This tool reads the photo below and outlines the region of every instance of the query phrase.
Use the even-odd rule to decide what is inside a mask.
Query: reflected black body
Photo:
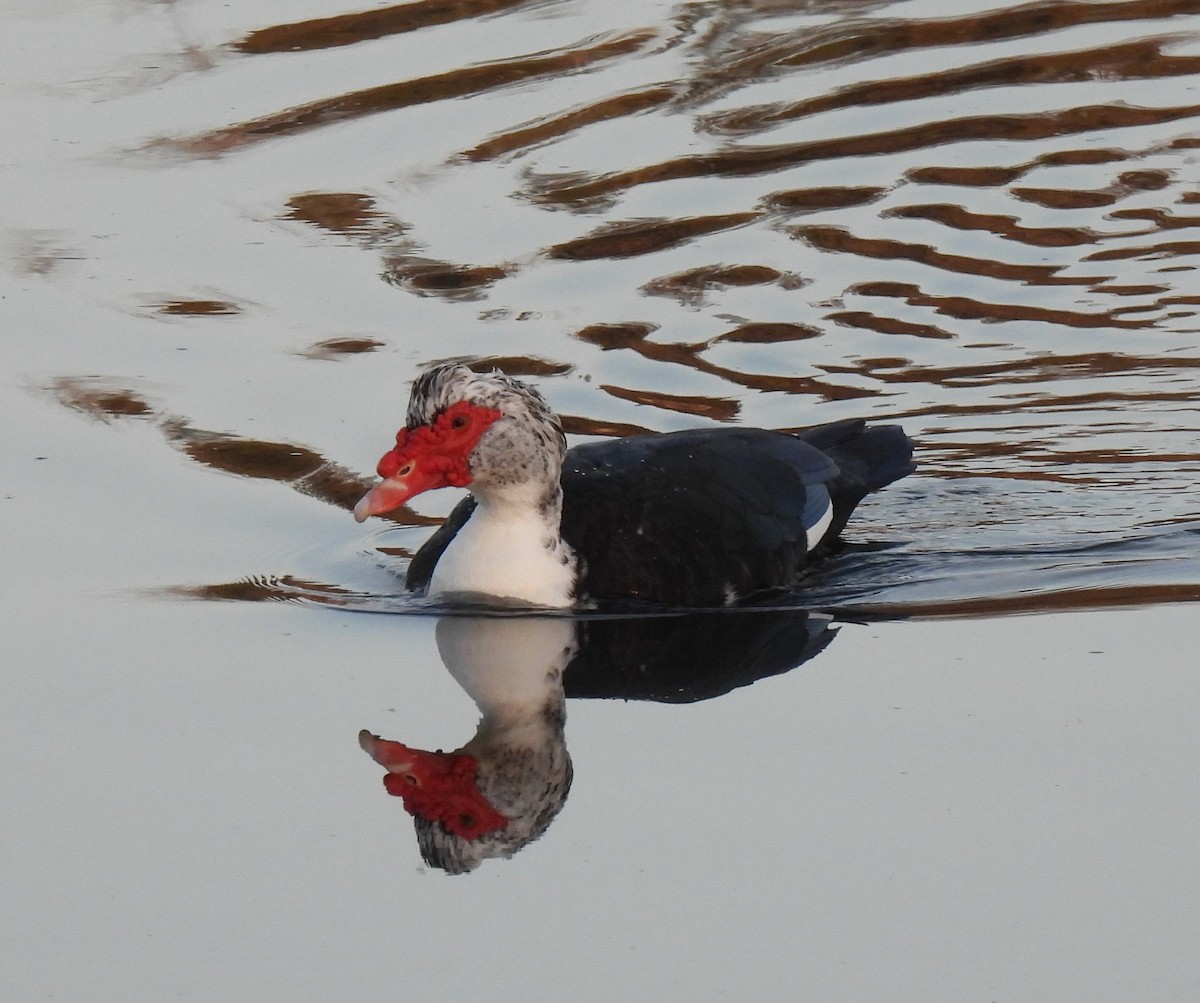
[[[564,686],[568,698],[610,698],[682,703],[711,699],[764,678],[788,671],[818,654],[837,635],[828,616],[792,610],[766,611],[733,611],[662,617],[593,619],[579,622],[579,649],[565,671]]]

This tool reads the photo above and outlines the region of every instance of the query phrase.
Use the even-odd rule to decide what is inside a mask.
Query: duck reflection
[[[564,805],[574,773],[563,735],[566,715],[563,673],[576,648],[576,625],[567,618],[538,617],[519,618],[451,616],[437,622],[436,643],[445,666],[481,710],[481,718],[475,735],[455,753],[421,751],[362,732],[360,745],[388,772],[384,784],[389,793],[403,798],[405,809],[413,816],[420,853],[427,863],[455,874],[470,871],[488,857],[510,856],[541,835]]]
[[[658,616],[581,619],[553,616],[448,616],[437,622],[436,642],[446,668],[477,705],[482,716],[474,736],[454,752],[421,750],[362,731],[359,744],[387,771],[383,783],[413,817],[419,850],[426,863],[451,873],[466,873],[490,857],[509,857],[543,834],[564,806],[574,774],[565,739],[566,697],[640,699],[681,703],[711,698],[799,665],[822,650],[836,634],[829,616],[794,610],[746,610]]]

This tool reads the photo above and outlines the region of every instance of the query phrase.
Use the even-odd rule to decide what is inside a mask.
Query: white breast
[[[573,554],[535,509],[522,505],[495,505],[477,498],[477,508],[449,545],[436,565],[427,591],[430,596],[443,598],[461,593],[520,601],[531,605],[557,608],[571,606],[575,574]]]

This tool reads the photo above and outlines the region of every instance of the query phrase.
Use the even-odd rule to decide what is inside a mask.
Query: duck
[[[426,369],[413,381],[404,425],[376,468],[380,479],[354,507],[356,520],[387,514],[423,492],[451,486],[470,492],[410,560],[405,587],[446,603],[490,601],[548,609],[591,608],[616,603],[646,603],[667,607],[711,608],[741,605],[796,587],[805,568],[832,551],[861,499],[914,471],[913,443],[900,426],[847,419],[790,432],[746,427],[703,428],[585,442],[569,449],[560,420],[536,388],[498,371],[482,372],[452,361]]]

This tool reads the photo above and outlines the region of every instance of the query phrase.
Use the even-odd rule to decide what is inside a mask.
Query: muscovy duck
[[[377,467],[381,480],[354,508],[357,521],[392,510],[421,492],[451,484],[471,491],[413,558],[406,585],[445,599],[490,597],[553,608],[612,600],[638,600],[674,606],[708,607],[736,604],[762,593],[792,586],[808,560],[829,548],[862,498],[913,471],[912,442],[898,425],[868,426],[861,420],[838,421],[792,434],[752,428],[702,429],[613,439],[567,448],[560,422],[536,389],[498,372],[478,374],[460,363],[431,367],[414,381],[404,426]]]

